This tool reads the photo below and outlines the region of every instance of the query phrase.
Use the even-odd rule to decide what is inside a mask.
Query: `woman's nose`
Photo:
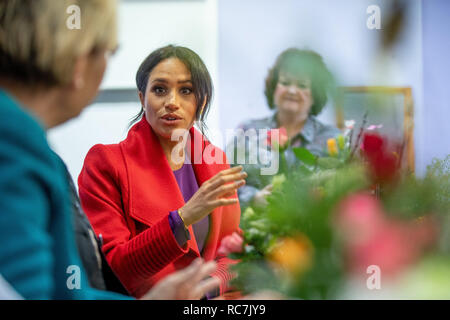
[[[291,84],[290,86],[289,84],[288,91],[288,92],[294,94],[296,93],[298,88],[297,87],[295,84]]]
[[[174,92],[172,92],[168,97],[167,104],[166,102],[166,107],[167,107],[171,109],[175,109],[175,110],[179,108],[178,103],[178,97],[176,93]]]

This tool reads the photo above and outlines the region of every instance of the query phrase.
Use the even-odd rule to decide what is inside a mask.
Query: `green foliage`
[[[427,167],[427,179],[435,182],[436,188],[435,187],[436,194],[435,199],[440,207],[441,207],[442,211],[448,214],[450,211],[450,153],[445,159],[441,160],[437,159],[433,159],[432,164]]]
[[[393,216],[404,219],[411,219],[420,217],[426,214],[433,213],[437,214],[441,213],[445,210],[446,205],[439,200],[439,195],[441,187],[437,180],[428,178],[420,180],[412,175],[403,178],[395,187],[384,188],[381,193],[381,198],[388,213]]]
[[[244,240],[247,245],[244,253],[234,254],[233,257],[241,260],[233,269],[239,274],[233,284],[245,292],[258,289],[271,288],[294,297],[306,299],[323,298],[334,298],[337,289],[342,281],[343,267],[341,249],[332,225],[332,217],[333,209],[344,196],[367,187],[364,168],[355,164],[333,170],[325,170],[305,171],[300,168],[289,176],[282,184],[275,188],[267,200],[269,204],[266,208],[249,208],[243,213],[241,226],[244,231]],[[292,237],[300,233],[304,235],[311,241],[314,249],[313,266],[303,276],[295,278],[290,281],[285,281],[272,272],[267,262],[267,256],[279,238]],[[272,288],[274,282],[280,285]],[[251,272],[259,273],[259,277]]]
[[[383,201],[387,213],[394,217],[402,219],[412,219],[421,217],[425,215],[433,214],[440,219],[443,227],[446,227],[446,220],[448,219],[450,211],[450,154],[443,160],[434,159],[432,164],[428,166],[425,178],[419,179],[412,174],[405,175],[396,185],[388,186],[382,191],[380,196]]]
[[[310,151],[305,148],[299,147],[292,149],[297,158],[305,164],[311,166],[315,166],[317,159],[317,157],[310,152]]]
[[[293,171],[283,173],[273,178],[273,189],[271,195],[267,198],[268,204],[265,208],[248,207],[242,215],[241,226],[244,232],[245,252],[232,254],[231,258],[240,260],[232,268],[238,275],[231,283],[246,294],[264,289],[271,289],[292,297],[304,299],[333,299],[338,298],[346,278],[343,257],[343,249],[334,224],[334,213],[339,203],[349,195],[363,191],[374,191],[374,185],[365,162],[352,158],[349,147],[343,148],[346,144],[341,137],[338,141],[339,152],[336,156],[318,158],[303,148],[293,148],[294,152],[302,164]],[[431,214],[439,217],[440,233],[440,249],[435,254],[450,256],[450,155],[443,160],[435,160],[428,168],[426,178],[420,179],[410,174],[405,175],[390,184],[376,187],[376,195],[383,202],[385,213],[399,219],[411,220]],[[287,277],[274,268],[274,263],[270,257],[282,239],[290,238],[294,239],[301,234],[312,246],[311,265],[294,276]]]
[[[317,162],[318,166],[322,169],[332,169],[337,167],[341,165],[342,162],[337,158],[329,157],[322,157],[324,158],[319,158]]]
[[[356,166],[349,166],[337,170],[317,171],[309,175],[305,175],[300,172],[296,172],[283,184],[283,188],[277,192],[275,192],[268,198],[267,217],[273,226],[276,226],[277,233],[282,233],[283,236],[291,236],[298,232],[302,232],[317,246],[330,246],[332,235],[330,223],[330,216],[334,207],[346,195],[368,186],[365,178],[363,168]]]
[[[272,188],[275,190],[279,189],[282,185],[285,182],[286,178],[284,174],[280,174],[273,177],[272,182]]]

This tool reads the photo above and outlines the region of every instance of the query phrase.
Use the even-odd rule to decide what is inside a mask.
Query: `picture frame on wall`
[[[337,100],[335,98],[336,118],[336,124],[339,129],[345,130],[345,120],[355,120],[352,143],[357,140],[355,136],[359,133],[365,117],[365,126],[366,130],[370,126],[375,126],[381,134],[387,136],[389,141],[395,142],[401,146],[400,154],[402,162],[402,166],[413,173],[415,169],[414,137],[414,120],[412,90],[410,87],[365,86],[345,86],[338,88]]]

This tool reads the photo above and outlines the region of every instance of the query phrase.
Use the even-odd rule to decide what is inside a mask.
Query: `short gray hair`
[[[91,53],[96,50],[114,50],[117,45],[117,0],[1,0],[0,5],[0,77],[9,78],[32,86],[36,84],[51,86],[64,84],[69,82],[73,73],[74,61],[80,56]],[[80,9],[81,29],[71,29],[66,25],[72,14],[66,10],[72,5],[77,5]]]

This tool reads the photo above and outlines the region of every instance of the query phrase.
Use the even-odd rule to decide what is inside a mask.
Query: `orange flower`
[[[331,138],[327,140],[327,144],[328,152],[330,156],[336,156],[338,154],[338,150],[337,143],[335,138]]]
[[[301,234],[293,238],[283,238],[273,247],[268,256],[269,260],[273,262],[289,273],[291,275],[295,276],[300,274],[309,269],[312,266],[313,250],[312,244],[305,235]]]

